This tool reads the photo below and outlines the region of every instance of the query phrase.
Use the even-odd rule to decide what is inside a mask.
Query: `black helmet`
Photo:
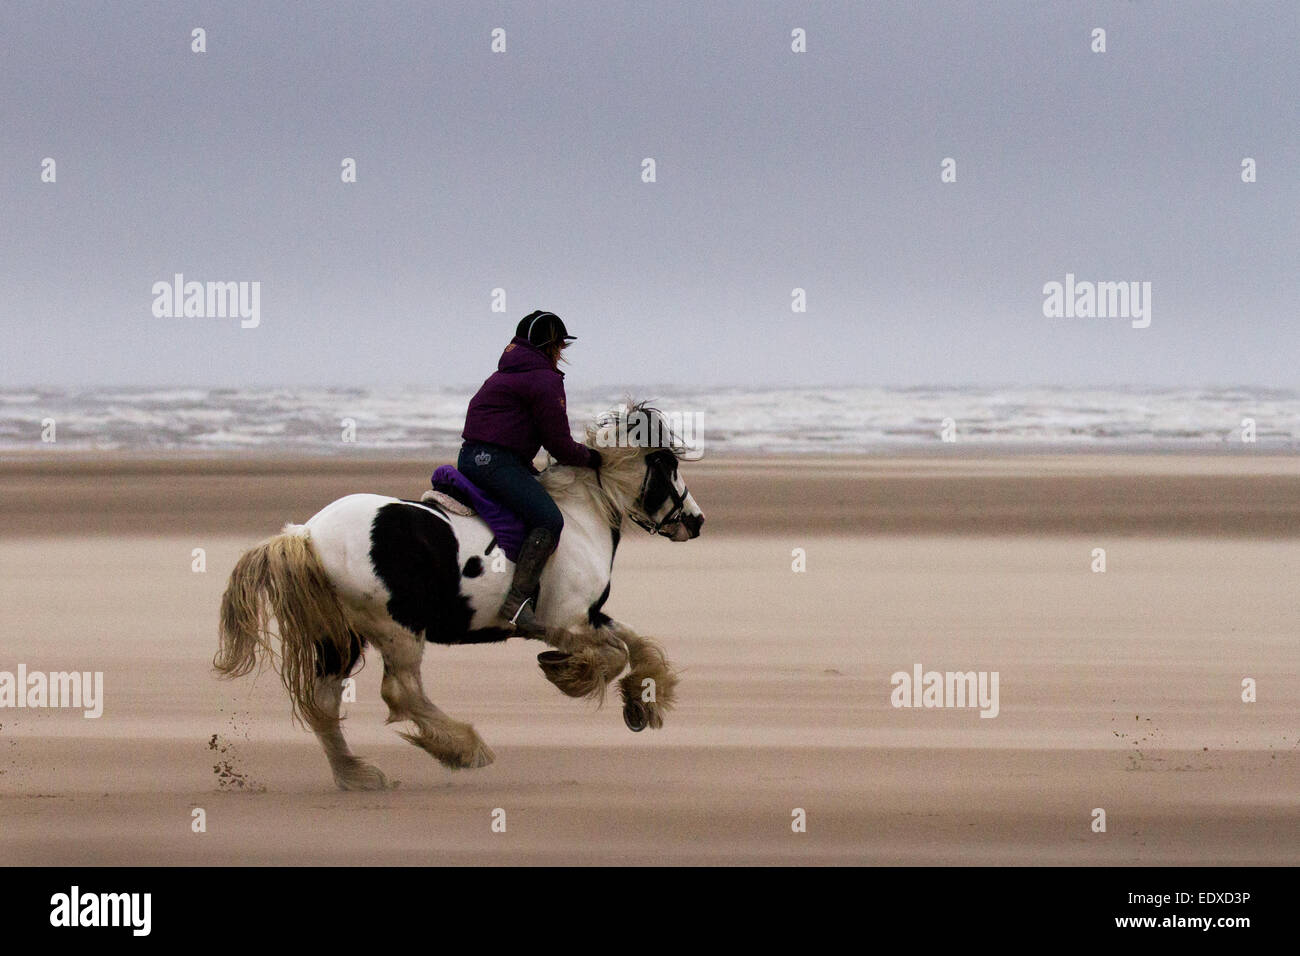
[[[560,341],[567,342],[576,340],[576,336],[569,335],[563,321],[553,312],[539,310],[533,312],[521,319],[516,329],[516,336],[525,339],[535,347],[542,348]]]

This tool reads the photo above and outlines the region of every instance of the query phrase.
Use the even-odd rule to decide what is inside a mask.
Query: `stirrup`
[[[519,616],[525,611],[532,599],[531,597],[524,599],[516,610],[513,616],[510,618],[509,623],[514,627],[518,622]]]
[[[540,636],[546,633],[546,627],[536,620],[529,606],[533,599],[531,597],[524,600],[509,622],[510,628],[516,635],[525,636]],[[525,617],[524,621],[520,620],[521,616]]]

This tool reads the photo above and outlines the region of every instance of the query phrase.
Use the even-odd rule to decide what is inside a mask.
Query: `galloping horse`
[[[426,500],[417,502],[372,494],[352,494],[332,502],[303,525],[293,524],[245,553],[235,565],[222,600],[219,649],[212,664],[222,676],[235,677],[251,673],[263,655],[275,656],[268,624],[277,620],[280,649],[278,668],[294,709],[319,738],[340,789],[383,789],[389,785],[381,771],[350,753],[339,722],[343,680],[352,673],[368,644],[378,648],[385,664],[380,693],[389,710],[388,722],[411,720],[417,731],[401,735],[451,768],[485,767],[495,756],[471,726],[447,716],[425,696],[419,671],[425,642],[459,644],[503,641],[512,635],[496,614],[513,571],[484,520]],[[609,682],[620,677],[625,721],[633,731],[662,726],[662,713],[672,702],[677,678],[659,646],[603,614],[621,529],[628,518],[646,530],[678,542],[698,537],[704,518],[677,471],[682,449],[657,411],[643,405],[622,406],[588,426],[585,441],[602,452],[600,471],[552,464],[538,477],[564,515],[564,532],[541,580],[537,616],[553,649],[538,656],[544,675],[569,696],[601,699]],[[638,436],[638,442],[609,443],[609,434]],[[495,564],[500,574],[485,570],[485,561]]]

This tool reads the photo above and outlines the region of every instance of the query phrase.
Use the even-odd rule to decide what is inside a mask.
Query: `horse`
[[[478,516],[425,495],[420,501],[370,494],[350,494],[327,505],[304,524],[287,524],[281,532],[250,549],[236,561],[220,604],[219,647],[212,664],[222,678],[239,678],[272,659],[289,694],[294,722],[306,722],[322,746],[337,786],[344,790],[388,789],[386,775],[351,752],[341,730],[340,711],[345,679],[353,673],[368,646],[379,648],[383,661],[381,695],[389,710],[387,723],[412,721],[416,731],[399,735],[450,768],[480,768],[496,759],[474,728],[443,713],[424,694],[420,668],[425,642],[449,645],[500,642],[513,635],[496,613],[514,572],[486,523]],[[677,675],[660,645],[605,615],[615,554],[627,519],[648,532],[680,543],[698,537],[705,518],[678,471],[686,447],[672,435],[661,413],[643,403],[622,406],[586,426],[586,443],[602,453],[600,470],[551,464],[537,476],[564,515],[564,531],[541,579],[535,613],[551,649],[537,657],[544,675],[566,695],[603,701],[607,684],[619,679],[625,724],[633,731],[659,727],[676,694]],[[271,618],[277,622],[279,653],[274,646]]]

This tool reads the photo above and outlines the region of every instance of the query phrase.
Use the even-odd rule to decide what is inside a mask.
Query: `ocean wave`
[[[1253,419],[1257,445],[1274,449],[1300,446],[1300,395],[1288,390],[1240,387],[1079,389],[1054,386],[1003,389],[945,386],[797,388],[727,386],[710,389],[661,386],[651,392],[662,410],[696,416],[703,450],[755,453],[862,453],[887,448],[939,446],[947,422],[957,441],[977,445],[1107,447],[1160,447],[1226,446],[1243,442],[1244,419]],[[362,449],[377,452],[444,452],[457,447],[471,388],[287,388],[228,389],[119,387],[76,390],[37,388],[0,390],[0,451],[49,450],[47,423],[53,420],[56,450],[89,449],[295,452],[344,455]],[[575,426],[618,403],[619,389],[589,388],[570,391],[569,413]]]

